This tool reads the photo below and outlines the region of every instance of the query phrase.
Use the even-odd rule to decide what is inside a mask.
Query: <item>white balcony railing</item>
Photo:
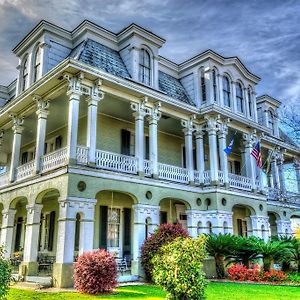
[[[148,160],[144,160],[144,170],[145,176],[150,177],[152,175],[152,171],[151,162]]]
[[[119,154],[106,151],[98,150],[96,150],[96,167],[99,168],[109,170],[133,174],[137,174],[137,159],[134,157]]]
[[[174,166],[166,164],[159,163],[158,166],[158,175],[159,179],[163,179],[165,180],[178,182],[183,183],[188,183],[189,181],[188,171],[187,169]]]
[[[9,184],[9,172],[5,172],[5,173],[0,174],[0,187],[1,187],[5,186]]]
[[[62,148],[50,153],[45,155],[41,157],[41,173],[43,173],[59,167],[64,166],[67,162],[68,157],[67,156],[67,148],[65,147],[66,148]]]
[[[22,165],[17,168],[16,169],[16,176],[15,174],[16,181],[22,180],[26,178],[30,177],[34,174],[35,168],[35,161],[33,160]]]
[[[77,155],[77,162],[78,164],[87,165],[88,160],[88,156],[89,148],[85,146],[79,145],[77,147],[76,157]]]
[[[218,171],[218,177],[220,185],[224,185],[225,181],[224,183],[224,175],[223,171],[219,170]]]
[[[204,185],[210,185],[211,181],[210,171],[208,170],[206,171],[204,171]]]
[[[196,184],[200,184],[200,172],[196,170],[194,172],[194,179]]]
[[[245,191],[250,191],[252,190],[251,179],[247,177],[242,176],[230,173],[229,174],[229,183],[230,187],[238,189],[247,190]]]

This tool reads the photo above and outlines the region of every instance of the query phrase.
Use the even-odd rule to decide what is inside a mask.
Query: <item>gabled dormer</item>
[[[271,135],[274,135],[275,137],[279,137],[278,115],[278,108],[280,107],[281,103],[280,101],[268,95],[264,95],[257,97],[256,101],[257,103],[258,122],[262,125],[266,127],[271,131]]]
[[[164,39],[154,34],[135,24],[130,25],[117,34],[119,47],[119,52],[133,80],[137,81],[153,88],[158,89],[158,72],[159,50],[165,42]]]

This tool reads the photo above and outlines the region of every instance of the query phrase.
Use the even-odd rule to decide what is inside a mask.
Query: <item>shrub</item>
[[[288,281],[290,281],[294,283],[300,283],[300,273],[294,272],[290,273],[288,273]]]
[[[78,257],[77,261],[74,268],[74,288],[83,293],[94,294],[106,293],[112,291],[116,287],[117,283],[117,271],[116,262],[113,256],[109,253],[104,250],[96,250],[98,251],[84,253]]]
[[[205,246],[206,237],[204,235],[200,235],[197,239],[178,237],[172,242],[161,247],[160,251],[152,258],[153,268],[152,274],[154,282],[162,287],[167,293],[167,299],[181,300],[190,299],[203,299],[205,286],[207,285],[204,272],[202,272],[202,260],[206,257]]]
[[[10,261],[4,258],[4,250],[1,246],[0,248],[0,299],[6,299],[6,296],[9,290],[9,286],[11,279],[11,266]]]
[[[265,281],[273,283],[278,283],[286,281],[288,279],[288,275],[279,270],[276,270],[272,269],[272,270],[264,272],[263,272],[262,276],[262,280]]]
[[[146,280],[151,281],[151,274],[153,266],[151,260],[154,256],[159,250],[161,246],[166,244],[172,241],[178,237],[188,237],[188,232],[179,224],[163,224],[158,227],[158,229],[146,239],[142,247],[141,252],[141,263],[143,267],[145,272]]]

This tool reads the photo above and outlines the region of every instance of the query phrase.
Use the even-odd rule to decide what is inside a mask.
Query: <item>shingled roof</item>
[[[69,57],[73,58],[89,65],[100,69],[110,74],[126,79],[130,79],[131,77],[118,51],[112,49],[100,43],[90,39],[87,39],[72,50]],[[159,71],[159,89],[167,95],[175,99],[183,102],[188,104],[195,105],[189,97],[185,89],[179,80],[163,72]]]

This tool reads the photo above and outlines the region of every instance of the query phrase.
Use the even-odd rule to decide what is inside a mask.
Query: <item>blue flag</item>
[[[231,153],[232,151],[232,146],[233,146],[236,133],[237,132],[235,132],[229,144],[224,150],[228,157]]]

